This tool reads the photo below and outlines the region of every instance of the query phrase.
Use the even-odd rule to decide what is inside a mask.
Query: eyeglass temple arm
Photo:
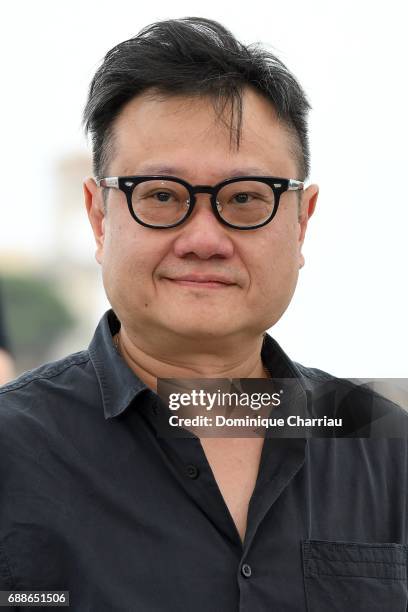
[[[98,187],[107,187],[118,188],[119,184],[118,177],[107,177],[105,178],[98,179],[97,178],[96,183]]]
[[[288,191],[289,190],[302,190],[304,187],[304,182],[293,179],[289,179]]]

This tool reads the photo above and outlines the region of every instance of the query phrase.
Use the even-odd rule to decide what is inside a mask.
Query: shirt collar
[[[122,413],[137,396],[144,392],[151,391],[137,376],[129,367],[119,354],[114,346],[112,337],[120,330],[120,324],[113,310],[109,310],[104,315],[99,323],[89,347],[89,354],[94,368],[101,392],[105,419],[115,417]]]
[[[126,410],[131,403],[142,393],[154,393],[151,389],[133,372],[119,354],[114,346],[112,337],[120,330],[120,323],[112,309],[104,314],[98,325],[93,338],[89,346],[89,355],[94,368],[101,392],[105,419],[116,417]],[[298,379],[299,385],[303,389],[301,373],[294,362],[289,358],[276,341],[269,334],[265,333],[261,353],[262,361],[273,378],[293,378]]]

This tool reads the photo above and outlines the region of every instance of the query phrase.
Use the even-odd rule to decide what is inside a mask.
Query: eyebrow
[[[143,164],[134,175],[159,175],[161,174],[182,177],[188,174],[188,172],[185,168],[160,164]],[[233,178],[241,176],[272,176],[271,171],[258,167],[247,167],[243,168],[234,168],[224,174],[226,178]],[[127,175],[132,175],[132,172],[126,167],[124,171]]]

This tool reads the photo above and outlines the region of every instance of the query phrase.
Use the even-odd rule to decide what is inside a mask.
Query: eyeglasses
[[[303,190],[304,183],[294,179],[260,176],[246,176],[228,179],[213,186],[203,185],[193,186],[182,179],[173,176],[158,175],[154,176],[124,176],[100,178],[97,182],[98,187],[118,189],[125,193],[130,214],[140,224],[148,228],[162,229],[175,227],[185,222],[192,213],[196,202],[196,193],[210,193],[213,213],[220,223],[235,229],[246,230],[259,228],[270,222],[277,212],[281,195],[286,191]]]

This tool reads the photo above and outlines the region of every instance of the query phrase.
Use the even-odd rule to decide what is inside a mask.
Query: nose
[[[211,207],[210,195],[200,193],[196,198],[196,203],[193,211],[191,215],[179,229],[179,233],[174,243],[174,250],[177,257],[185,257],[189,255],[194,255],[200,259],[221,258],[228,258],[232,256],[234,252],[234,245],[228,232],[228,228],[224,227],[216,218]]]

